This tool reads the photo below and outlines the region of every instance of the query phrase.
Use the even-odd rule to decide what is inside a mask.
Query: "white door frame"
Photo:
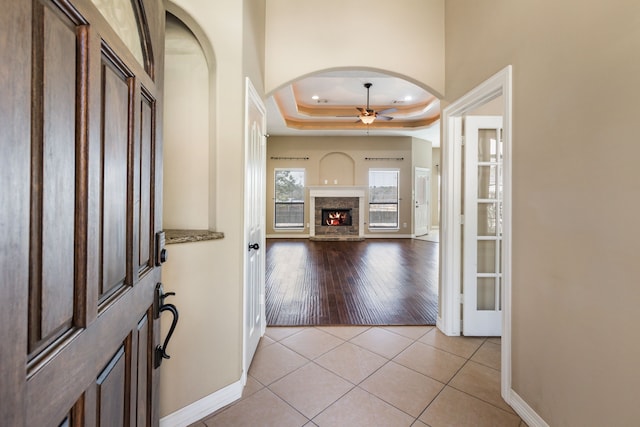
[[[502,327],[501,380],[502,397],[509,404],[511,385],[511,300],[512,200],[511,196],[512,162],[512,67],[508,66],[445,108],[442,115],[442,158],[443,162],[440,239],[442,264],[441,269],[441,304],[437,321],[437,326],[445,335],[461,335],[461,245],[461,169],[460,126],[463,115],[502,95],[503,107],[503,178],[504,182],[503,223],[503,251],[502,255],[503,275]]]
[[[250,335],[249,325],[246,321],[252,299],[248,295],[249,289],[251,288],[247,271],[247,266],[249,262],[248,244],[258,243],[259,247],[258,253],[260,270],[258,279],[261,289],[259,297],[260,309],[260,336],[264,335],[266,328],[265,301],[265,254],[266,248],[265,241],[266,203],[262,203],[257,206],[248,200],[251,196],[248,186],[247,175],[250,159],[249,159],[252,134],[252,125],[249,112],[252,107],[258,109],[262,115],[261,131],[265,132],[261,135],[263,144],[266,144],[266,110],[265,106],[250,80],[247,76],[245,87],[245,157],[244,221],[243,252],[243,315],[242,319],[243,327],[243,369],[241,381],[245,386],[249,367],[253,354],[249,345]],[[260,218],[262,234],[259,242],[248,242],[248,233],[252,216],[255,216],[255,209],[259,209],[258,216]],[[262,176],[261,182],[253,184],[262,186],[262,194],[266,194],[265,189],[266,176]],[[266,171],[266,156],[262,157],[262,170]]]

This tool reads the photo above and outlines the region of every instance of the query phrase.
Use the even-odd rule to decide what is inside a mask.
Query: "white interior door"
[[[464,169],[463,278],[463,335],[502,336],[502,254],[503,172],[502,117],[496,116],[470,116],[465,119]]]
[[[245,243],[244,247],[245,255],[244,312],[244,337],[243,380],[246,380],[246,375],[260,338],[264,333],[266,327],[265,312],[265,215],[266,211],[265,194],[266,148],[266,111],[263,103],[247,77],[246,84],[245,147]]]
[[[417,167],[416,166],[414,174],[415,213],[414,216],[414,232],[416,236],[424,235],[429,233],[431,220],[430,215],[431,210],[430,203],[430,190],[431,186],[430,179],[430,169]]]

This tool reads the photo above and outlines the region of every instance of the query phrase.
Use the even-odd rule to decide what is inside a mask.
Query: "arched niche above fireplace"
[[[353,158],[344,152],[330,152],[320,159],[319,166],[319,184],[330,185],[353,186],[355,182],[355,162]]]

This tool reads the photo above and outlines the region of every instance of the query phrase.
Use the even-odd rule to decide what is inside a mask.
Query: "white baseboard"
[[[390,239],[405,238],[409,239],[413,237],[412,236],[411,234],[365,234],[363,237],[366,239]]]
[[[363,237],[366,239],[383,239],[390,238],[388,239],[403,238],[413,238],[413,235],[409,234],[365,234]],[[307,234],[269,234],[265,236],[268,239],[279,239],[277,238],[294,239],[298,238],[301,239],[309,239],[311,235]]]
[[[201,399],[160,419],[159,427],[185,427],[201,419],[207,415],[239,399],[242,395],[243,386],[242,379]]]
[[[545,420],[536,413],[512,388],[510,391],[510,399],[509,404],[516,412],[525,423],[530,427],[549,427]]]

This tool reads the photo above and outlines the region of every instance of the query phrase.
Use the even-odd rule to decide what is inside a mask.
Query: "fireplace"
[[[345,186],[330,187],[326,186],[309,187],[310,205],[310,240],[330,240],[359,241],[364,240],[364,203],[365,187]]]
[[[339,209],[333,208],[331,209],[323,208],[321,212],[321,224],[325,226],[352,226],[352,209]]]

